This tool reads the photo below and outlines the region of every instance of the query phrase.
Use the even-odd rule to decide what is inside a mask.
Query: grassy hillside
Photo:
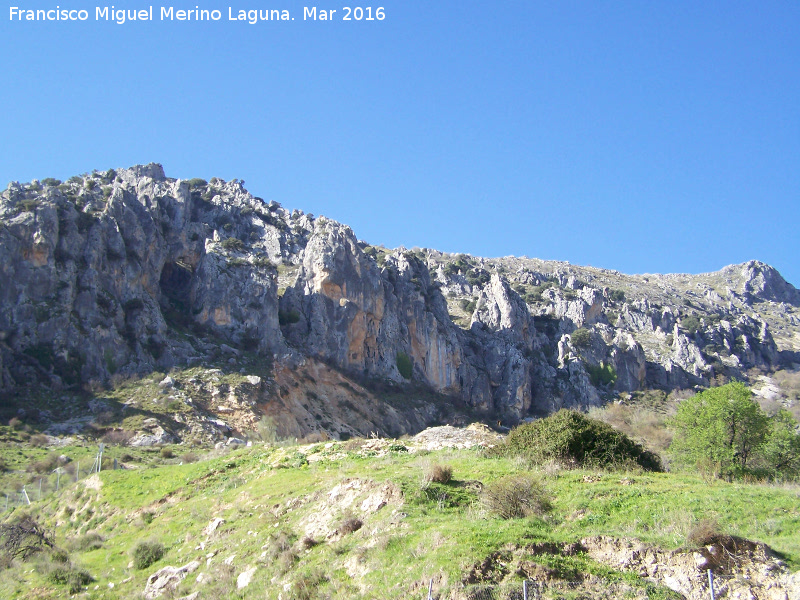
[[[630,572],[621,572],[592,561],[585,553],[549,551],[597,534],[632,539],[669,549],[685,546],[688,533],[700,519],[715,519],[726,533],[764,542],[783,555],[793,571],[800,567],[800,487],[722,483],[686,475],[549,469],[531,471],[521,460],[486,457],[481,449],[409,452],[409,442],[385,440],[355,440],[302,446],[257,446],[233,450],[189,464],[164,464],[160,457],[131,470],[107,471],[68,485],[25,508],[15,508],[11,520],[30,513],[53,532],[61,553],[47,553],[11,563],[0,578],[0,598],[56,599],[81,590],[85,598],[141,598],[148,576],[166,565],[182,566],[196,560],[200,563],[168,598],[199,592],[199,598],[425,598],[431,579],[438,597],[448,597],[459,588],[544,574],[552,580],[571,581],[588,575],[607,586],[623,585],[629,597],[674,598],[675,594]],[[532,475],[553,507],[537,515],[503,520],[490,511],[484,501],[486,489],[519,474]],[[163,556],[144,569],[135,568],[135,550],[143,541],[163,546]],[[239,590],[240,575],[253,569],[251,583]],[[69,447],[58,452],[87,456],[91,450]],[[570,597],[570,592],[551,592],[551,597]],[[452,479],[441,475],[451,469]],[[208,527],[218,517],[218,527]]]

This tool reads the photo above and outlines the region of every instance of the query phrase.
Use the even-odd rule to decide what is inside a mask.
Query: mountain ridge
[[[425,249],[388,249],[359,240],[349,226],[268,202],[249,194],[241,181],[169,179],[159,164],[150,164],[57,180],[10,184],[0,196],[0,332],[0,393],[20,400],[36,384],[67,391],[92,383],[109,386],[112,379],[220,363],[237,367],[243,356],[262,356],[284,380],[265,379],[248,403],[254,414],[277,414],[284,432],[301,435],[320,430],[334,437],[364,433],[354,421],[402,434],[457,415],[441,406],[451,403],[480,417],[509,425],[565,407],[596,406],[624,394],[648,388],[683,389],[800,363],[800,293],[772,267],[756,260],[704,274],[627,275],[611,270],[517,257],[484,258]],[[379,397],[404,391],[437,401],[422,401],[412,408],[388,406]],[[361,408],[360,418],[348,413],[347,403]],[[321,415],[332,403],[340,407],[333,416]]]

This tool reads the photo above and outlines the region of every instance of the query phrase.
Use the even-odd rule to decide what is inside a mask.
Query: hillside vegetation
[[[415,440],[372,439],[299,445],[259,445],[212,452],[197,462],[168,465],[159,453],[160,467],[105,471],[69,484],[29,506],[16,508],[5,523],[15,523],[28,514],[44,527],[55,548],[5,561],[0,587],[1,598],[62,598],[71,592],[87,598],[141,598],[149,576],[167,566],[188,568],[174,576],[179,585],[163,597],[235,598],[425,598],[431,581],[436,598],[479,598],[478,591],[499,594],[529,579],[549,598],[601,597],[613,588],[623,598],[681,598],[655,577],[640,576],[647,570],[622,567],[607,558],[609,539],[630,540],[667,551],[695,546],[689,539],[699,523],[714,523],[712,534],[764,542],[795,571],[800,565],[800,487],[731,483],[688,475],[631,470],[567,469],[555,461],[536,467],[521,457],[492,456],[482,447],[428,451]],[[521,500],[528,507],[520,513],[497,511],[497,496],[506,510]],[[68,455],[88,455],[90,448],[68,447],[58,450]],[[736,570],[720,568],[720,582]],[[513,492],[522,486],[528,491],[521,497]]]

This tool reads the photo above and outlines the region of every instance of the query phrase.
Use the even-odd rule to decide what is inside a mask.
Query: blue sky
[[[703,272],[755,258],[775,265],[791,283],[800,286],[800,2],[684,2],[384,1],[385,21],[341,21],[343,3],[321,2],[317,9],[337,9],[336,19],[328,22],[302,21],[304,3],[288,0],[267,7],[289,10],[295,21],[250,23],[227,21],[228,7],[250,9],[259,5],[211,3],[174,4],[176,8],[220,9],[220,22],[95,22],[93,3],[60,1],[61,8],[89,9],[89,22],[9,22],[9,7],[54,8],[21,1],[3,4],[0,22],[1,110],[4,138],[0,151],[0,184],[149,162],[162,162],[169,177],[241,178],[253,194],[350,224],[360,238],[378,244],[428,247],[485,256],[521,255],[586,264],[629,272]],[[126,2],[124,8],[146,8],[150,4]]]

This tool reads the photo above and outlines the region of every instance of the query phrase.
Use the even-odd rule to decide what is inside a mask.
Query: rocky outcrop
[[[771,368],[797,353],[800,293],[769,266],[754,261],[709,274],[636,276],[531,259],[481,259],[426,250],[388,250],[359,241],[348,226],[254,198],[238,180],[177,180],[166,177],[159,164],[77,176],[66,182],[11,183],[0,198],[0,392],[20,399],[31,385],[65,389],[221,360],[235,366],[245,354],[272,363],[279,382],[265,386],[243,406],[230,406],[242,419],[232,428],[253,426],[259,410],[272,410],[285,433],[299,436],[321,429],[333,435],[357,435],[369,428],[395,434],[421,428],[445,414],[425,399],[398,410],[367,389],[376,382],[431,392],[435,397],[508,424],[555,409],[599,404],[619,393],[655,386],[669,389],[707,384],[718,375],[744,377],[752,367]],[[143,443],[170,431],[140,431]],[[345,403],[360,407],[348,417]],[[230,402],[208,408],[222,411]]]

